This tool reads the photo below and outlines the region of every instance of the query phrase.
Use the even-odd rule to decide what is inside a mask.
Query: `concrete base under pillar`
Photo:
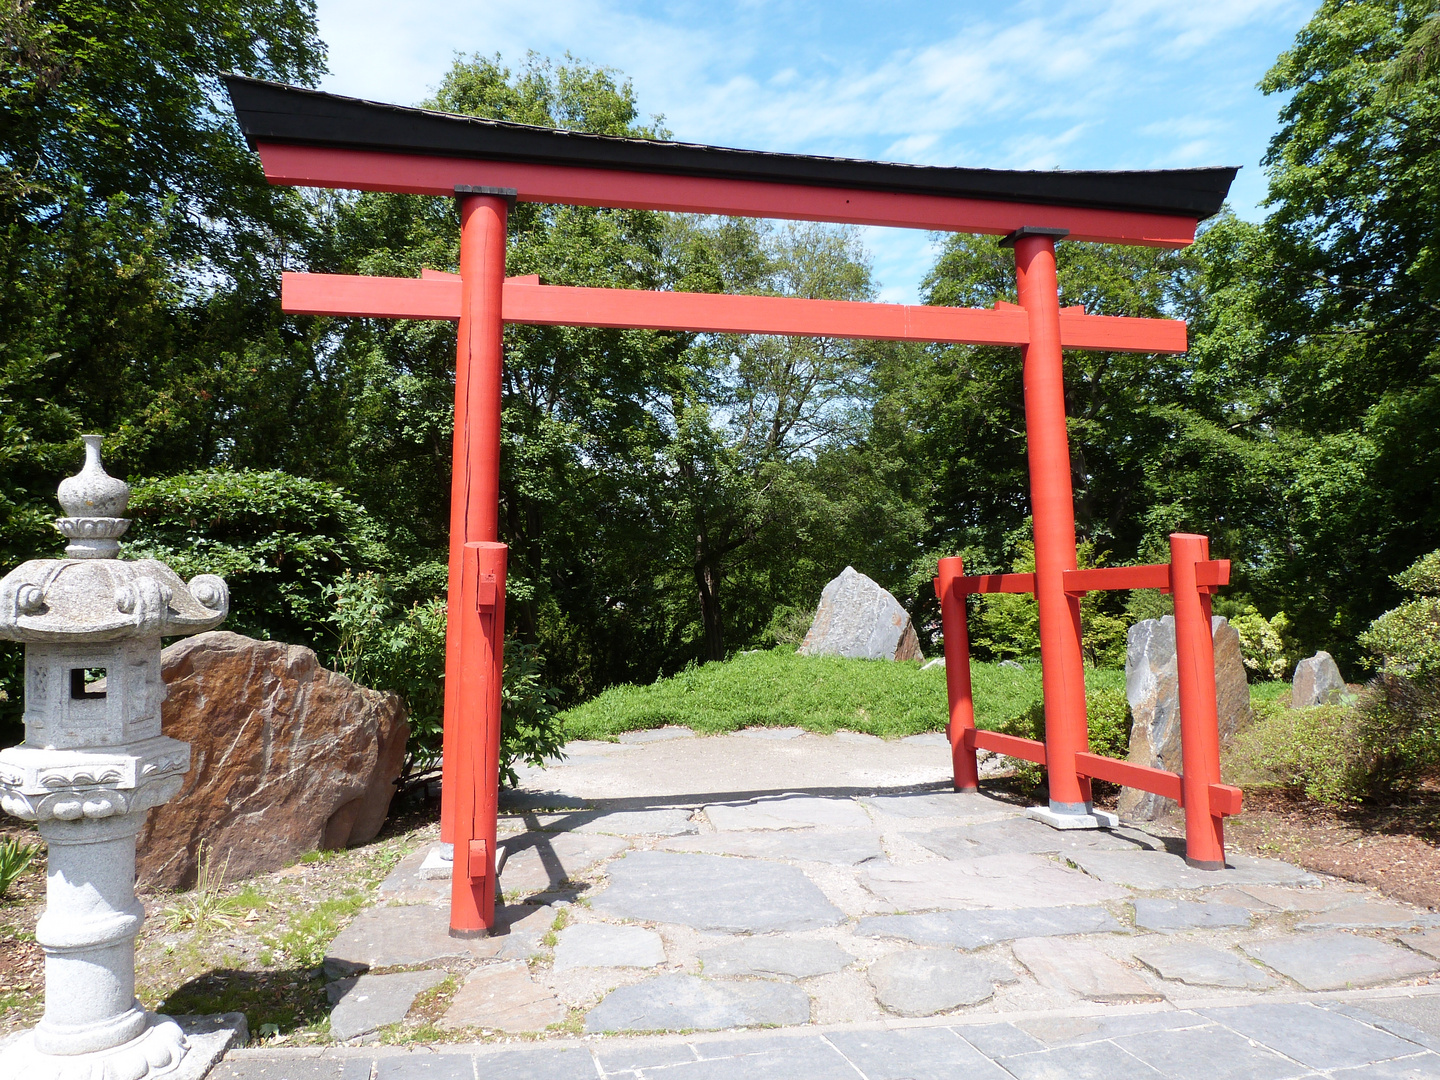
[[[1119,826],[1118,816],[1107,811],[1091,808],[1086,812],[1075,813],[1069,812],[1058,812],[1047,806],[1034,806],[1025,811],[1028,817],[1042,822],[1054,828],[1062,830],[1097,829],[1112,829]]]
[[[201,1080],[231,1047],[243,1045],[248,1039],[248,1026],[244,1013],[229,1013],[206,1016],[184,1016],[173,1018],[148,1013],[149,1023],[145,1032],[129,1042],[109,1050],[71,1056],[42,1054],[34,1049],[32,1031],[22,1032],[0,1044],[0,1076],[39,1080],[117,1080],[124,1078],[167,1080]]]

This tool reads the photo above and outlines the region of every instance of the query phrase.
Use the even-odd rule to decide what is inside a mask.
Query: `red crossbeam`
[[[508,278],[503,291],[503,318],[511,323],[710,332],[865,338],[869,339],[1018,346],[1028,343],[1028,322],[1023,310],[1007,305],[994,310],[820,300],[802,298],[587,288],[541,285],[535,278]],[[459,277],[429,271],[420,279],[292,273],[282,274],[282,309],[292,314],[385,318],[458,319],[461,305]],[[1186,350],[1186,327],[1183,321],[1092,316],[1070,308],[1061,314],[1061,338],[1065,347],[1111,351],[1182,352]]]
[[[982,749],[1034,762],[1042,765],[1046,765],[1046,748],[1043,742],[981,729],[967,729],[964,739],[971,750]]]
[[[272,184],[452,196],[457,186],[483,186],[516,189],[519,201],[916,228],[931,230],[1005,235],[1027,224],[1067,228],[1071,240],[1180,248],[1193,242],[1197,222],[1194,217],[769,182],[765,181],[639,173],[608,169],[478,160],[425,155],[313,147],[261,142],[256,145],[268,181]]]
[[[1077,766],[1087,776],[1153,793],[1174,800],[1183,807],[1184,803],[1182,776],[1165,770],[1139,765],[1086,752],[1076,755]],[[1208,791],[1212,811],[1223,816],[1232,816],[1241,812],[1243,805],[1243,792],[1239,787],[1223,784],[1209,784]]]

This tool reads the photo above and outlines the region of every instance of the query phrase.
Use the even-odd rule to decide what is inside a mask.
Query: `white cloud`
[[[320,31],[331,47],[330,90],[407,104],[420,100],[438,83],[455,52],[501,53],[513,67],[531,50],[557,58],[567,51],[588,62],[614,66],[632,79],[644,114],[661,113],[678,139],[751,148],[1000,168],[1135,168],[1258,161],[1275,111],[1253,86],[1314,7],[1308,0],[1214,0],[1202,5],[1163,0],[1025,0],[1009,5],[911,0],[829,0],[825,3],[761,0],[723,4],[693,0],[535,0],[520,6],[484,0],[319,0]],[[904,271],[912,299],[928,245],[877,238],[877,272],[889,291]],[[1241,187],[1252,205],[1259,192],[1252,174]]]

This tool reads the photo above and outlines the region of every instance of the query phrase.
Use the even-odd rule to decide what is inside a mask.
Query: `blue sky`
[[[1266,184],[1259,165],[1281,103],[1258,92],[1256,83],[1317,6],[1312,0],[1077,0],[1065,3],[791,2],[787,0],[525,0],[318,0],[319,29],[330,50],[325,90],[403,104],[417,103],[437,84],[456,52],[498,54],[516,67],[530,50],[559,59],[565,54],[618,69],[632,80],[643,113],[661,114],[677,139],[738,147],[934,164],[1005,168],[1139,169],[1212,165],[1243,165],[1230,199],[1238,213],[1258,218]],[[933,256],[933,237],[908,230],[866,229],[882,300],[913,302]]]

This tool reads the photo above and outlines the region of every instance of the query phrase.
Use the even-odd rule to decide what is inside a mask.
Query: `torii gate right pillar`
[[[1055,245],[1069,230],[1025,226],[1001,241],[1015,251],[1018,299],[1028,316],[1029,342],[1023,348],[1023,380],[1036,568],[1035,585],[1041,646],[1049,806],[1033,810],[1031,814],[1060,828],[1083,828],[1113,823],[1108,814],[1097,815],[1093,809],[1090,779],[1078,773],[1075,755],[1089,750],[1079,597],[1065,592],[1064,573],[1077,568],[1074,502],[1066,417]]]

